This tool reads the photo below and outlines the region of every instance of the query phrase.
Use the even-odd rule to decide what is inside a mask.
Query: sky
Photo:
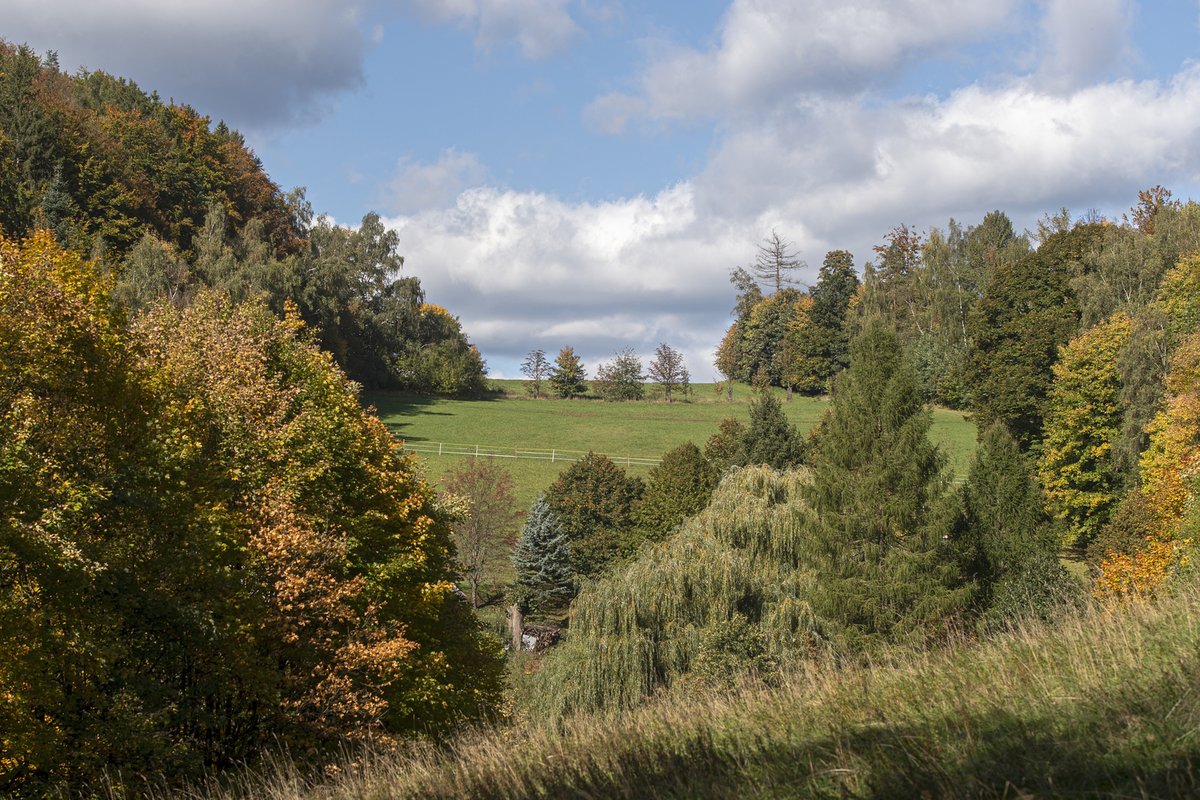
[[[1021,231],[1058,208],[1119,218],[1143,189],[1161,183],[1181,198],[1200,197],[1200,4],[1197,0],[661,0],[206,0],[0,0],[0,37],[59,55],[60,64],[119,74],[241,129],[271,176],[285,189],[303,185],[316,211],[349,225],[373,209],[398,232],[406,271],[421,278],[428,300],[456,313],[496,377],[516,377],[525,353],[573,346],[591,370],[625,346],[648,358],[660,341],[682,350],[695,381],[712,379],[712,352],[732,318],[731,268],[752,262],[756,246],[775,229],[806,262],[797,279],[811,285],[827,250],[849,249],[860,268],[892,227],[943,228],[951,218],[969,227],[1001,208]]]

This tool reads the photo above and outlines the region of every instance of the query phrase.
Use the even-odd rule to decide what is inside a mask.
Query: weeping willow
[[[745,619],[776,661],[785,662],[818,647],[817,623],[807,599],[812,596],[816,576],[802,564],[802,532],[811,526],[812,513],[801,498],[801,490],[811,479],[804,469],[779,474],[767,467],[748,467],[732,473],[720,484],[707,508],[689,520],[668,540],[646,547],[633,562],[584,587],[573,606],[568,640],[547,658],[531,687],[530,707],[552,719],[577,711],[627,708],[672,684],[691,669],[707,632],[734,619]]]

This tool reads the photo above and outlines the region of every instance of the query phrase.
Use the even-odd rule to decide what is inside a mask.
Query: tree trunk
[[[519,605],[513,604],[508,610],[510,632],[512,648],[515,652],[520,652],[523,644],[522,640],[523,630],[523,617]]]
[[[786,401],[790,403],[793,398],[793,386],[789,383],[786,388],[787,389],[786,394]]]
[[[729,402],[733,402],[733,382],[731,377],[727,382],[726,388],[727,400]]]

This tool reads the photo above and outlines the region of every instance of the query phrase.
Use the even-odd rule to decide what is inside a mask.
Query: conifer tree
[[[635,507],[635,519],[650,538],[660,539],[681,523],[684,519],[697,513],[705,507],[717,483],[719,473],[695,444],[688,442],[666,453],[659,464],[650,471],[645,492]]]
[[[821,589],[813,596],[814,609],[835,641],[853,650],[888,641],[927,638],[965,599],[966,591],[952,589],[958,573],[944,548],[943,537],[948,533],[952,509],[946,501],[947,482],[942,455],[927,437],[932,415],[922,404],[915,374],[904,354],[896,334],[876,319],[851,344],[851,367],[839,377],[827,413],[816,436],[812,458],[813,478],[807,497],[818,518],[808,539],[815,572],[821,576]]]
[[[561,349],[550,372],[549,382],[554,393],[561,398],[568,399],[582,395],[586,390],[586,371],[581,361],[570,346]]]
[[[802,462],[804,455],[804,444],[801,435],[788,421],[776,396],[764,390],[750,403],[750,422],[743,439],[742,457],[745,464],[765,464],[777,469],[786,469]]]
[[[717,431],[706,442],[703,453],[705,458],[713,467],[717,474],[721,474],[733,467],[745,464],[744,445],[746,426],[737,418],[727,418],[722,420]]]
[[[513,591],[514,600],[525,614],[543,614],[552,613],[565,607],[573,595],[573,582],[567,537],[544,496],[539,496],[531,508],[512,557],[517,574]]]
[[[1070,579],[1057,559],[1058,537],[1045,511],[1042,491],[1033,477],[1031,467],[1016,441],[1002,423],[996,422],[983,432],[961,493],[962,501],[961,513],[952,539],[959,552],[963,572],[975,592],[975,606],[986,620],[999,621],[1027,615],[1029,611],[1043,612],[1057,606],[1068,590]]]
[[[588,577],[598,575],[618,558],[631,552],[641,541],[630,541],[629,535],[633,529],[633,506],[645,489],[641,478],[627,476],[624,470],[604,455],[589,453],[563,471],[547,492],[547,501],[557,517],[570,543],[572,569],[577,576]]]

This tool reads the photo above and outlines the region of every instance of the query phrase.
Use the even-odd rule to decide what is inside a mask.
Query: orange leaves
[[[1194,494],[1193,482],[1200,464],[1200,333],[1193,333],[1181,342],[1173,356],[1166,381],[1169,394],[1164,409],[1156,415],[1149,425],[1150,444],[1141,457],[1142,491],[1154,522],[1156,534],[1163,539],[1171,538]]]
[[[1146,539],[1148,547],[1132,555],[1109,551],[1100,566],[1100,573],[1093,586],[1093,594],[1101,600],[1127,600],[1152,597],[1178,569],[1187,565],[1190,560],[1188,553],[1192,540],[1188,539],[1172,541],[1151,536]]]

